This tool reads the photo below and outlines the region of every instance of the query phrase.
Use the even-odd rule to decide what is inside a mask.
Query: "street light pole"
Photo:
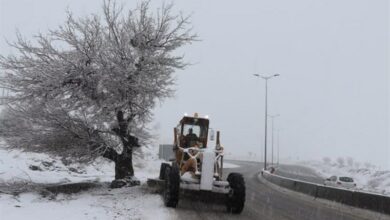
[[[267,168],[267,126],[268,120],[267,116],[268,112],[268,93],[267,95],[268,87],[268,79],[265,79],[265,120],[265,130],[264,147],[264,170],[268,169]]]
[[[280,130],[279,128],[277,131],[277,165],[279,168],[279,156],[280,148],[279,150],[280,146],[280,141],[279,143],[280,139],[279,138]]]
[[[257,74],[253,74],[255,75],[253,76],[260,77],[265,80],[265,130],[264,147],[264,168],[266,171],[267,167],[267,121],[268,113],[267,115],[268,109],[268,80],[274,77],[279,76],[279,74],[269,75],[271,76],[265,76]]]
[[[281,115],[279,114],[275,114],[277,115],[267,115],[271,118],[272,130],[272,143],[271,147],[272,145],[271,152],[272,152],[271,155],[271,164],[274,165],[274,118],[278,117],[279,116]]]

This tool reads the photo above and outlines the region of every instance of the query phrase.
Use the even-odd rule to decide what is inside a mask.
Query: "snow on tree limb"
[[[172,15],[172,4],[165,5],[154,14],[150,12],[148,2],[142,2],[136,9],[126,12],[113,1],[103,1],[103,17],[96,14],[81,18],[76,18],[69,12],[65,23],[55,29],[35,35],[34,42],[30,42],[17,33],[17,41],[9,45],[17,49],[18,55],[0,56],[0,64],[5,76],[0,79],[0,87],[11,89],[11,96],[7,98],[9,115],[2,119],[14,127],[4,132],[14,145],[25,149],[34,148],[60,155],[68,155],[77,154],[88,157],[95,155],[113,155],[113,150],[119,154],[125,150],[126,141],[138,134],[146,139],[150,137],[145,129],[145,125],[152,117],[151,111],[157,103],[173,95],[174,71],[188,66],[181,56],[175,55],[175,50],[196,40],[197,36],[192,33],[189,18],[182,15]],[[127,125],[119,136],[109,125],[118,123],[117,112],[123,112],[123,122]],[[54,137],[71,144],[59,147],[52,146],[58,144]]]

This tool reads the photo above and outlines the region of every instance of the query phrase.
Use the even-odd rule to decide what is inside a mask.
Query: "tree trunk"
[[[132,160],[132,153],[127,153],[125,156],[123,153],[119,155],[118,156],[116,160],[114,160],[115,164],[115,179],[123,179],[128,178],[134,176],[134,172]]]
[[[132,157],[133,149],[135,147],[139,147],[138,139],[128,133],[128,124],[130,120],[124,120],[122,111],[118,111],[117,116],[118,123],[118,127],[112,130],[120,137],[123,146],[123,150],[121,154],[119,154],[113,149],[107,149],[103,156],[115,162],[115,179],[111,184],[113,188],[121,187],[127,184],[132,185],[139,185],[139,181],[134,178],[134,173]],[[121,180],[120,182],[117,180]]]

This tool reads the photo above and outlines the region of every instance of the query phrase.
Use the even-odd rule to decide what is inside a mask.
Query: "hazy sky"
[[[269,114],[281,114],[275,121],[275,130],[280,129],[281,158],[306,159],[320,159],[325,156],[333,158],[350,156],[361,162],[368,161],[380,166],[390,169],[389,116],[389,92],[390,6],[388,0],[298,0],[208,1],[204,0],[182,1],[176,0],[175,10],[191,14],[194,28],[202,40],[180,50],[193,65],[177,73],[176,97],[165,102],[155,110],[155,120],[151,125],[158,128],[161,143],[172,143],[172,129],[185,112],[191,114],[195,112],[210,116],[212,127],[221,131],[221,139],[226,150],[234,154],[245,155],[250,151],[262,156],[264,141],[264,81],[253,76],[253,74],[280,74],[280,76],[269,81]],[[14,40],[16,28],[27,37],[31,37],[34,33],[56,27],[65,20],[65,9],[69,9],[79,16],[95,12],[101,13],[101,1],[91,0],[66,0],[62,1],[42,0],[0,0],[1,38],[0,45],[1,55],[13,52],[3,39]],[[162,6],[160,1],[152,1],[152,7]],[[125,6],[134,7],[135,1],[129,1]]]

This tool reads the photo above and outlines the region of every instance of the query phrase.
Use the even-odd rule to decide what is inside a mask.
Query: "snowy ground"
[[[232,163],[226,162],[223,163],[223,168],[236,168],[241,167],[237,165]]]
[[[225,152],[224,160],[230,160],[247,161],[251,161],[256,162],[263,161],[263,158],[258,157],[260,156],[252,155],[248,155],[242,154],[242,155],[234,153],[228,152],[226,154]]]
[[[112,163],[102,158],[88,165],[74,164],[66,166],[57,158],[52,158],[44,154],[20,152],[16,150],[10,151],[1,148],[6,143],[0,142],[0,220],[1,219],[13,220],[24,219],[48,219],[52,220],[61,219],[154,219],[172,219],[176,217],[173,210],[165,208],[160,195],[152,192],[146,187],[145,183],[148,177],[157,177],[161,161],[149,156],[146,162],[142,160],[135,161],[136,176],[141,180],[141,186],[111,190],[108,186],[110,181],[114,179],[114,168]],[[50,184],[74,183],[77,182],[91,182],[100,183],[99,187],[72,194],[44,195],[31,189]],[[39,170],[31,170],[31,166]],[[28,191],[23,193],[16,192]]]
[[[161,161],[157,159],[157,155],[150,149],[144,150],[145,159],[135,159],[134,164],[137,178],[141,180],[141,186],[116,189],[109,189],[109,182],[114,179],[114,165],[108,160],[101,158],[88,165],[78,164],[65,165],[59,158],[53,158],[45,154],[33,153],[27,153],[16,150],[10,151],[4,149],[5,143],[0,141],[0,219],[14,220],[25,219],[55,220],[64,219],[70,220],[79,219],[180,219],[173,209],[165,208],[161,196],[151,191],[146,185],[147,178],[158,176]],[[86,182],[97,183],[96,187],[73,194],[66,193],[52,194],[42,193],[42,186],[75,183]],[[232,163],[224,163],[224,168],[235,168],[240,167]]]
[[[353,178],[357,184],[357,189],[376,193],[383,194],[390,196],[390,170],[381,170],[373,166],[366,167],[356,166],[355,164],[347,165],[329,162],[328,163],[317,161],[307,161],[305,162],[300,162],[299,164],[309,167],[315,170],[318,174],[324,178],[328,178],[333,175],[340,176],[347,176]]]
[[[114,179],[114,164],[108,160],[103,158],[99,158],[88,164],[73,163],[69,165],[65,165],[60,159],[51,157],[45,154],[35,153],[27,153],[16,150],[9,151],[1,147],[5,145],[5,143],[0,141],[0,184],[9,183],[30,183],[28,182],[47,184],[61,183],[78,182],[108,182]],[[160,167],[161,161],[157,159],[157,155],[153,155],[150,149],[144,150],[146,159],[135,159],[134,163],[136,175],[141,181],[145,182],[149,176],[158,176]]]
[[[16,220],[29,218],[27,219],[54,220],[67,219],[65,220],[88,219],[156,219],[156,215],[160,219],[170,219],[175,218],[174,211],[164,207],[161,198],[158,194],[151,194],[143,186],[137,187],[115,189],[111,190],[107,187],[98,188],[75,194],[58,194],[55,198],[47,197],[43,197],[35,193],[24,193],[16,196],[4,194],[0,194],[0,213],[1,219]]]

